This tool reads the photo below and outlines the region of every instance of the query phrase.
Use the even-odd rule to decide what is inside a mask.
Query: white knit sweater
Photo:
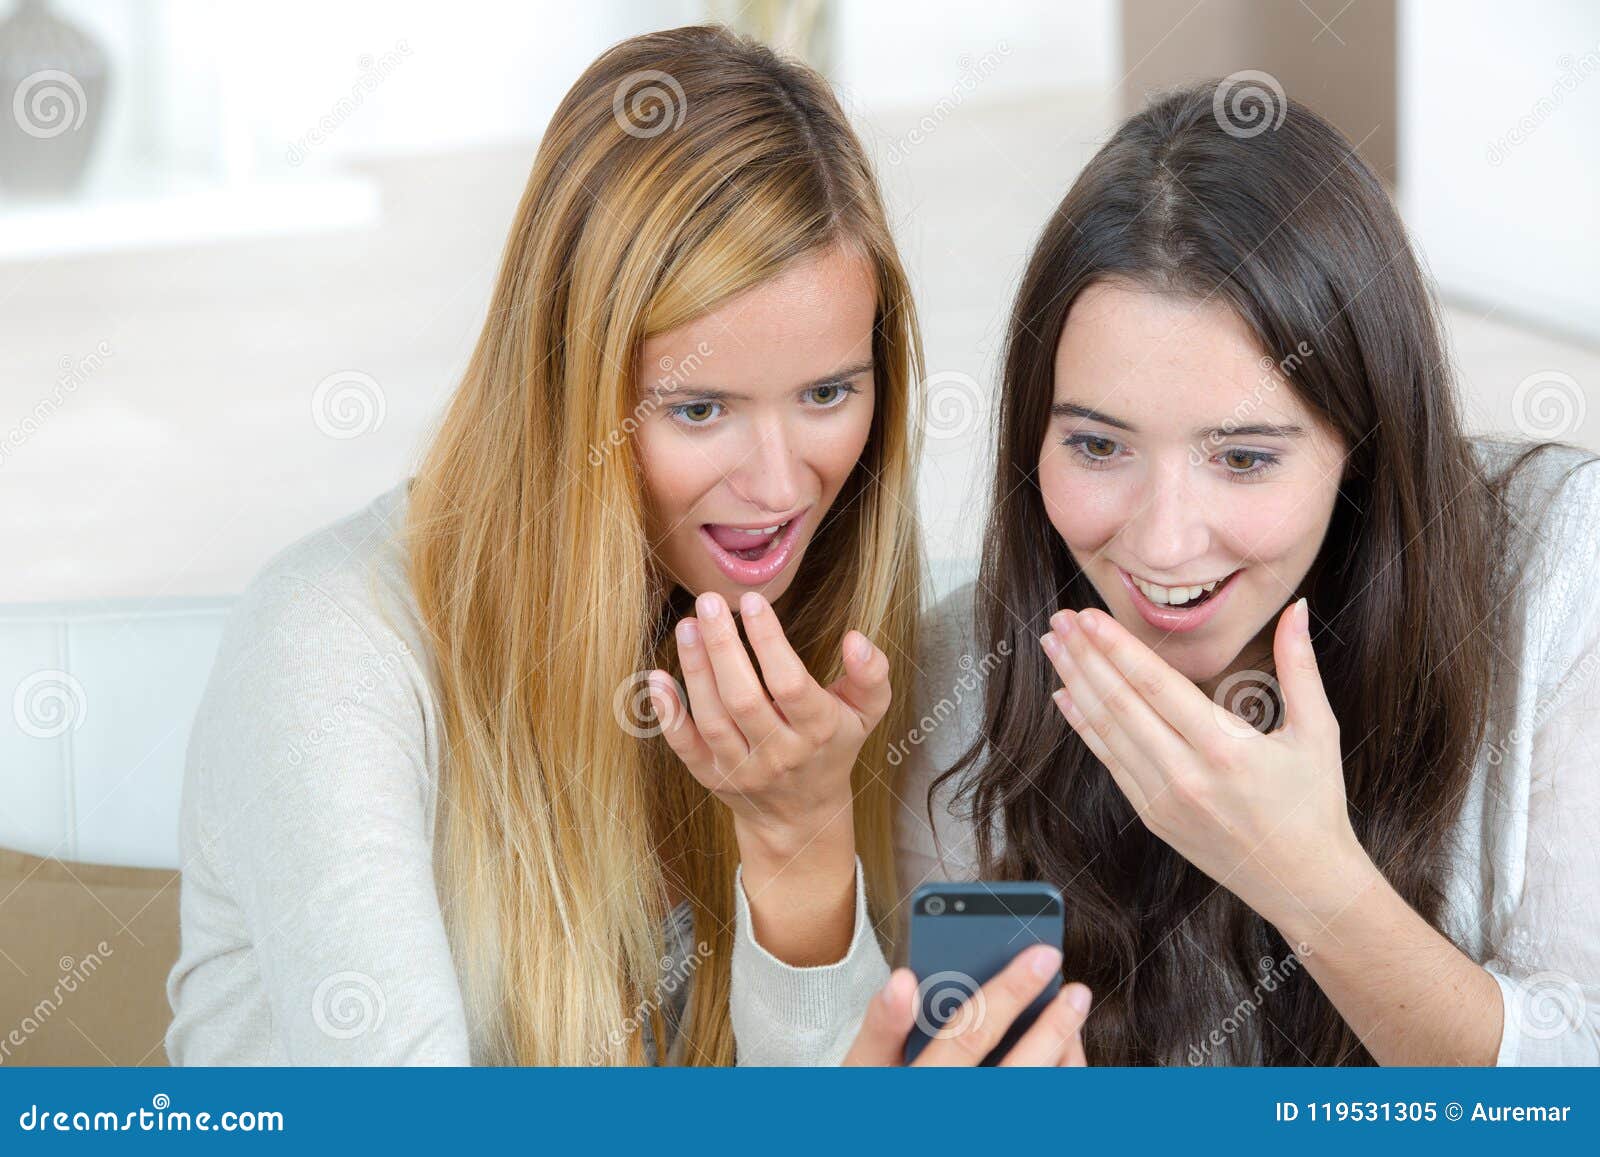
[[[189,741],[181,813],[181,954],[167,980],[174,1017],[165,1044],[175,1065],[278,1064],[312,1065],[471,1064],[485,1059],[485,1026],[469,1022],[445,932],[432,857],[442,733],[434,676],[405,569],[401,542],[408,487],[402,482],[361,510],[286,547],[250,582],[230,617]],[[742,885],[737,888],[732,999],[739,1063],[786,1064],[839,1059],[855,1030],[849,1013],[864,1006],[879,978],[860,941],[871,938],[860,885],[850,974],[817,988],[818,972],[789,969],[754,943]],[[671,1025],[684,1012],[695,932],[682,906],[666,922],[661,983],[652,991]],[[642,1031],[651,1050],[647,1017],[618,1031]]]
[[[1445,924],[1455,943],[1496,978],[1505,1010],[1498,1066],[1600,1064],[1600,590],[1600,462],[1590,461],[1559,486],[1567,471],[1591,456],[1561,448],[1534,458],[1510,493],[1514,528],[1508,543],[1461,543],[1462,550],[1491,549],[1527,569],[1522,586],[1507,603],[1488,734],[1479,752],[1452,840]],[[979,733],[986,661],[976,642],[971,583],[944,599],[925,616],[919,650],[915,713],[923,725],[900,749],[906,752],[897,844],[902,900],[922,881],[975,878],[975,833],[950,808],[954,783],[945,783],[934,802],[935,827],[929,828],[925,803],[929,786]],[[865,1008],[847,996],[885,978],[888,968],[873,938],[858,938],[850,956],[827,969],[787,969],[793,1001],[836,1006],[852,1032]],[[1260,1018],[1247,1018],[1225,1054],[1207,1053],[1201,1063],[1251,1063],[1258,1055],[1252,1034]],[[1473,445],[1482,460],[1495,469],[1521,447],[1482,439]],[[1191,1063],[1182,1050],[1167,1063]]]

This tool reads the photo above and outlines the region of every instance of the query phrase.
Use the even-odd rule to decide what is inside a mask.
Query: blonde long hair
[[[678,673],[669,630],[685,598],[658,569],[647,541],[642,475],[624,438],[637,420],[639,346],[773,276],[795,259],[840,243],[865,256],[877,277],[876,410],[865,452],[810,546],[780,607],[790,641],[821,683],[838,677],[842,634],[858,627],[889,654],[895,705],[866,743],[855,769],[855,822],[874,928],[892,939],[894,785],[886,756],[890,737],[906,733],[923,558],[915,520],[914,473],[921,443],[914,387],[924,366],[912,302],[867,158],[827,84],[814,73],[720,27],[690,27],[639,36],[612,47],[586,70],[559,106],[542,141],[509,237],[488,317],[468,367],[412,483],[408,523],[411,576],[441,693],[444,742],[434,871],[480,1064],[639,1063],[645,1056],[636,1024],[643,1018],[662,1040],[657,986],[663,953],[668,873],[689,898],[700,946],[692,962],[689,1008],[674,1055],[692,1064],[731,1064],[734,1050],[728,1012],[736,850],[727,809],[696,782],[657,735],[641,734],[627,716],[652,666]]]

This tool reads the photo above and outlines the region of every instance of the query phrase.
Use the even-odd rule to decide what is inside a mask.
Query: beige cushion
[[[165,994],[165,979],[178,953],[178,872],[168,870],[106,867],[41,858],[0,847],[0,1065],[167,1065],[163,1040],[172,1015]]]

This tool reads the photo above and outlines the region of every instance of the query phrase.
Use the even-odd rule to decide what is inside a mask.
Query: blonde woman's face
[[[742,592],[755,589],[773,601],[787,589],[809,544],[866,447],[875,404],[872,341],[877,291],[867,259],[837,248],[799,260],[777,276],[681,327],[645,340],[637,376],[640,421],[635,435],[647,492],[649,533],[657,559],[678,584],[695,595],[716,590],[735,607]]]
[[[1053,414],[1040,450],[1038,478],[1049,519],[1113,616],[1184,675],[1203,685],[1262,658],[1279,610],[1293,597],[1320,549],[1336,503],[1343,465],[1342,439],[1296,397],[1281,366],[1266,354],[1244,322],[1227,305],[1158,294],[1115,282],[1100,282],[1082,291],[1069,311],[1055,355]],[[1315,357],[1314,349],[1304,348],[1292,356]]]

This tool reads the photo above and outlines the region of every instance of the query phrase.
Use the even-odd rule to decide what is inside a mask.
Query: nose
[[[1133,557],[1155,577],[1173,577],[1182,572],[1188,563],[1205,555],[1209,548],[1211,535],[1205,506],[1199,495],[1191,492],[1189,471],[1183,462],[1152,468],[1136,497],[1137,504],[1120,534]]]
[[[732,466],[726,476],[730,485],[743,501],[772,514],[789,513],[798,502],[802,492],[801,479],[803,468],[797,456],[797,443],[782,420],[775,419],[760,424],[754,431],[756,441],[745,447],[742,458]]]

